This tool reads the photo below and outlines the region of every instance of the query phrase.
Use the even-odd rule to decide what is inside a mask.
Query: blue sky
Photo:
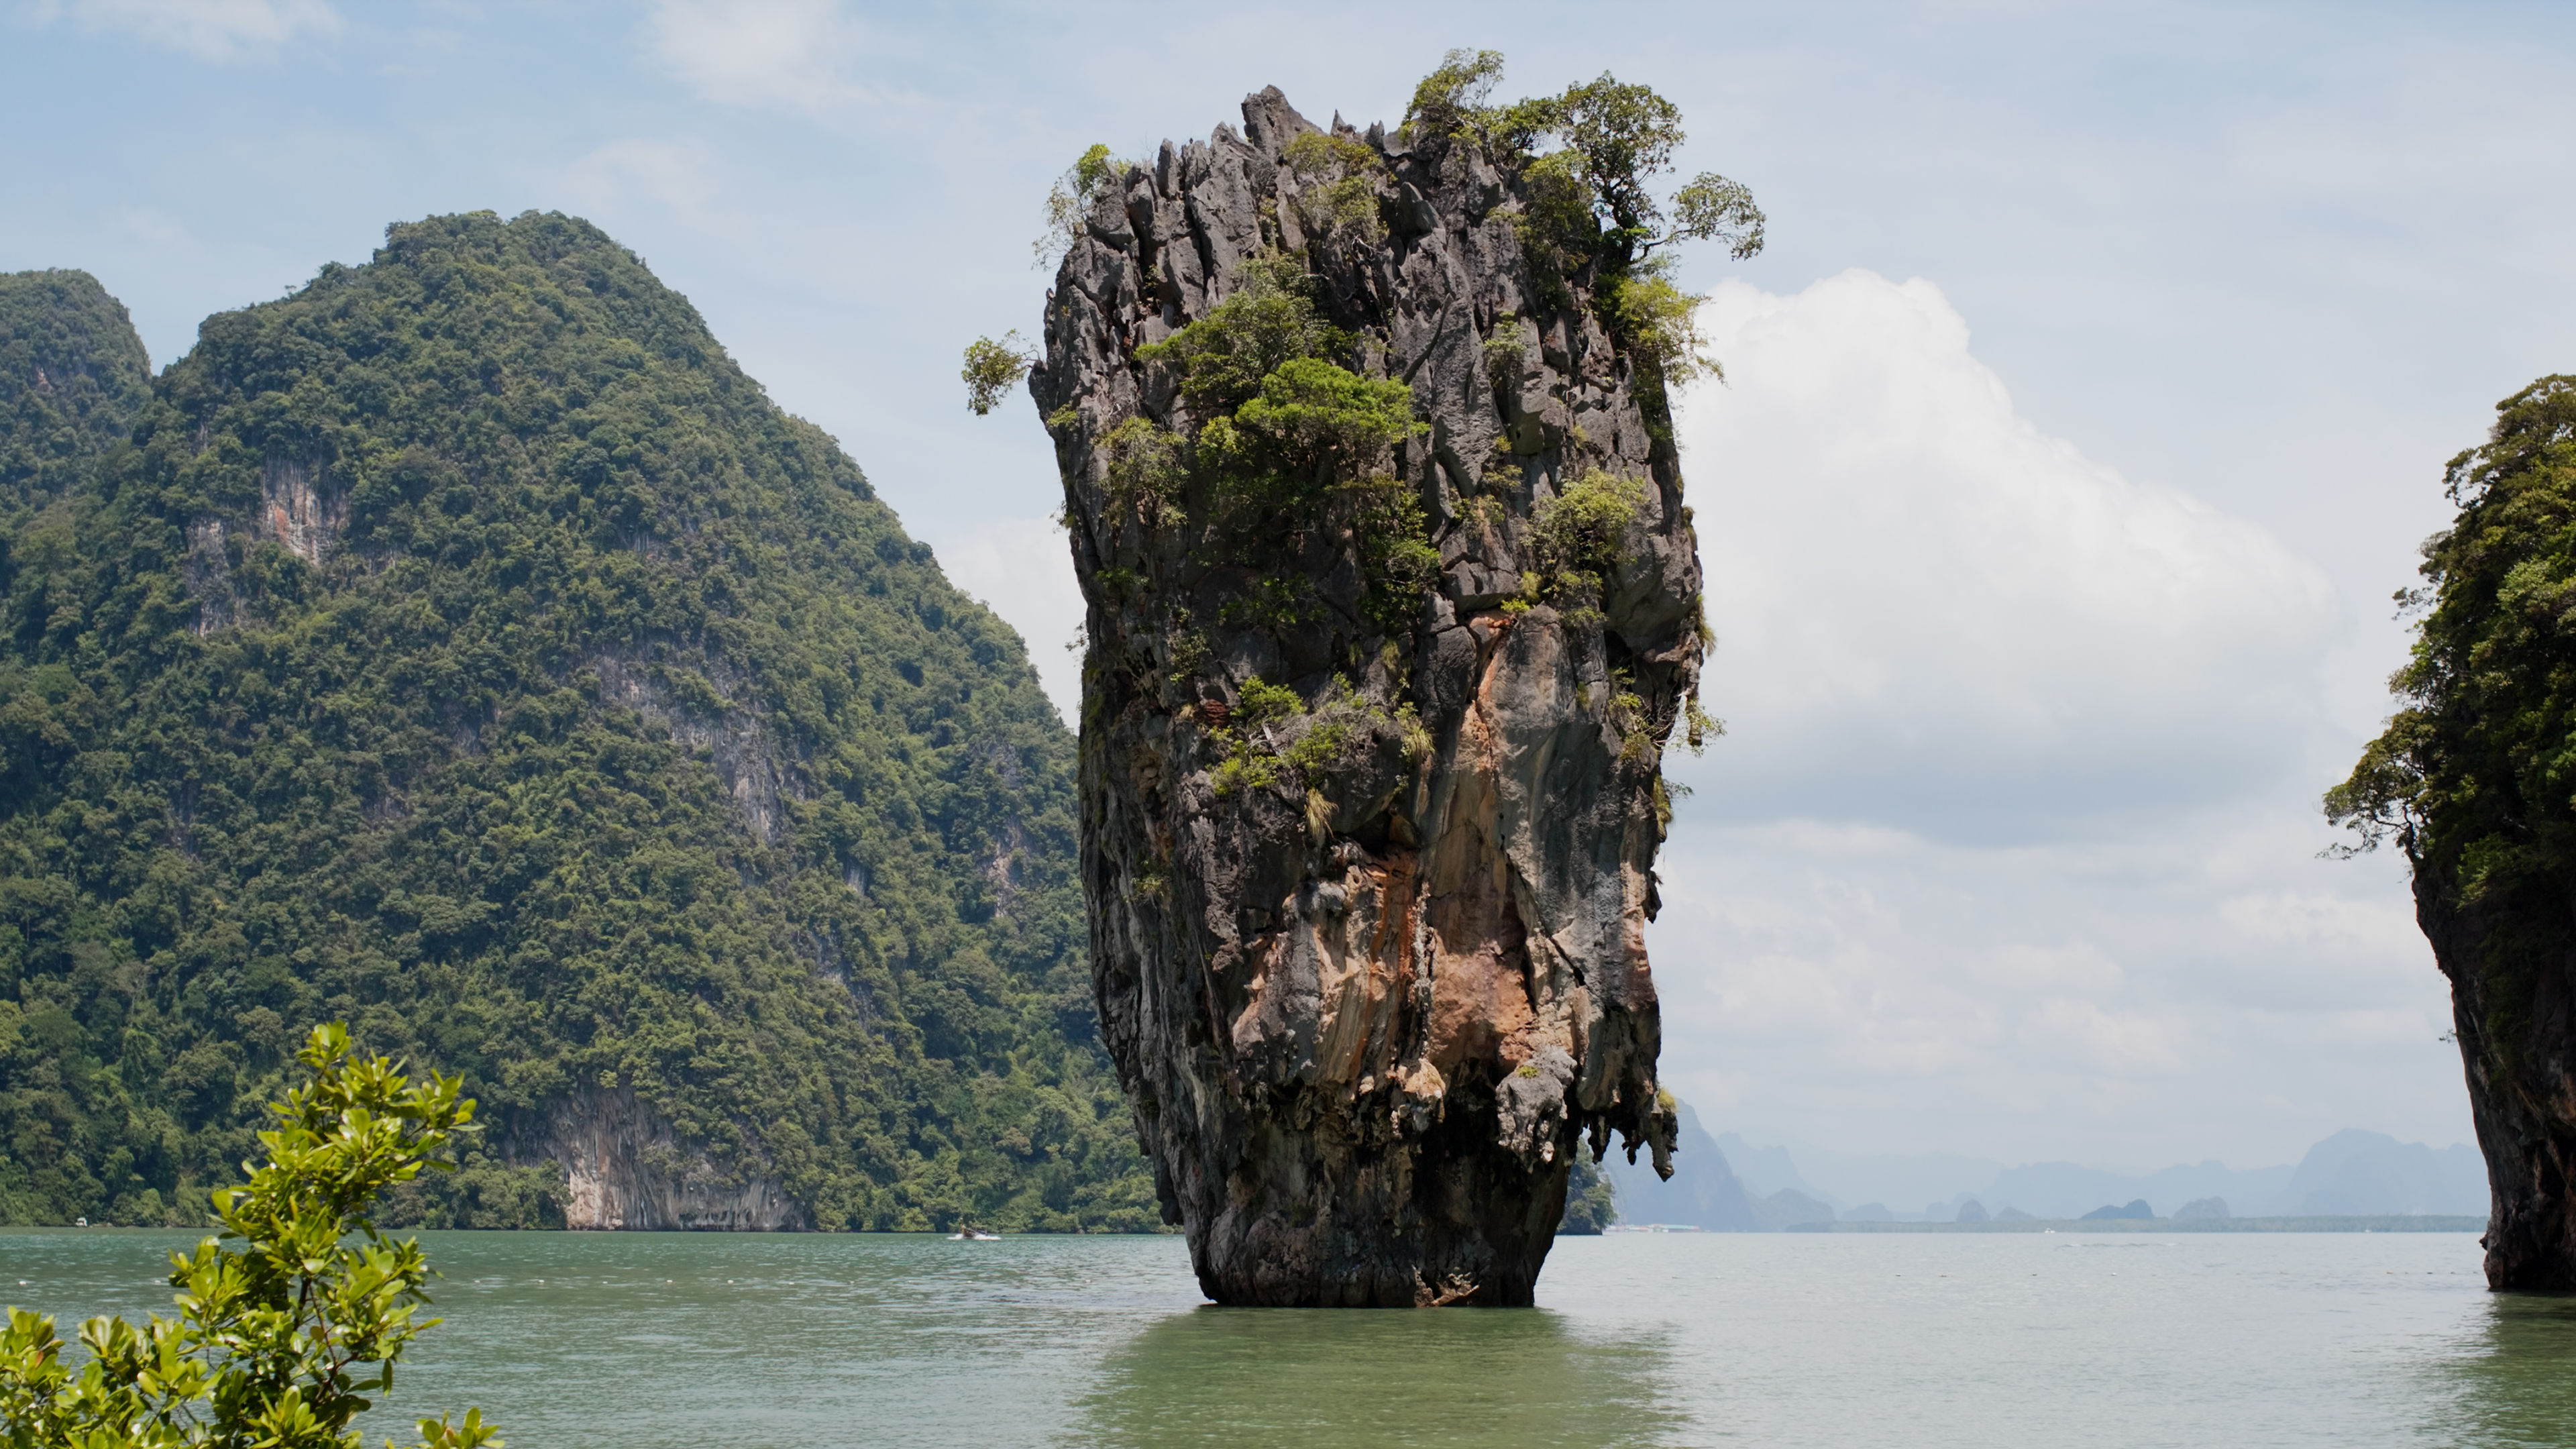
[[[962,408],[954,361],[966,338],[1034,324],[1046,279],[1027,262],[1046,183],[1093,140],[1131,154],[1234,118],[1244,92],[1275,83],[1311,115],[1388,120],[1447,46],[1502,49],[1515,93],[1615,70],[1680,102],[1693,138],[1681,166],[1748,181],[1773,219],[1764,256],[1688,258],[1733,381],[1686,400],[1682,429],[1721,639],[1710,688],[1734,735],[1676,772],[1696,786],[1666,854],[1668,912],[1651,941],[1667,1001],[1667,1073],[1713,1128],[1876,1151],[1941,1148],[2006,1159],[2281,1161],[2348,1124],[2443,1144],[2469,1135],[2444,998],[2390,860],[2326,864],[2313,801],[2377,724],[2404,640],[2385,602],[2442,516],[2438,471],[2516,387],[2576,360],[2576,103],[2566,88],[2576,23],[2562,6],[1991,3],[1620,7],[1597,17],[1559,5],[869,6],[814,0],[479,4],[341,0],[0,0],[0,81],[18,119],[0,268],[87,267],[129,305],[157,361],[181,355],[206,313],[278,295],[329,261],[362,261],[390,221],[461,209],[561,209],[593,219],[648,259],[784,405],[833,431],[955,576],[1021,628],[1054,689],[1070,687],[1074,595],[1055,533],[1053,464],[1026,404],[978,421]]]

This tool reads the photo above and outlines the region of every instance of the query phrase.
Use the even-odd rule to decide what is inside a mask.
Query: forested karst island
[[[1006,626],[950,586],[830,438],[780,410],[633,255],[579,220],[450,216],[396,226],[368,264],[329,267],[288,298],[208,318],[192,351],[156,379],[121,307],[76,271],[0,277],[0,1221],[203,1224],[207,1189],[232,1181],[307,1029],[345,1019],[363,1048],[462,1076],[490,1129],[461,1172],[399,1189],[388,1220],[474,1226],[1151,1229],[1159,1219],[1128,1114],[1094,1032],[1074,842],[1074,747]]]
[[[1607,77],[1514,105],[1488,103],[1502,58],[1457,51],[1421,86],[1399,128],[1312,124],[1274,87],[1243,102],[1242,122],[1133,164],[1087,153],[1054,197],[1062,255],[1034,357],[989,340],[969,350],[966,375],[980,411],[1028,364],[1030,390],[1059,452],[1075,564],[1088,606],[1081,740],[1083,865],[1103,1033],[1136,1111],[1166,1215],[1185,1226],[1202,1289],[1223,1303],[1528,1304],[1577,1161],[1622,1144],[1666,1162],[1675,1113],[1654,1079],[1660,1024],[1641,931],[1658,906],[1652,861],[1671,814],[1662,751],[1714,731],[1697,702],[1705,632],[1696,545],[1671,432],[1671,387],[1702,365],[1669,249],[1692,239],[1759,248],[1762,218],[1741,186],[1706,174],[1664,197],[1657,180],[1682,138],[1679,113],[1651,90]]]
[[[2401,608],[2418,616],[2412,659],[2391,681],[2404,705],[2325,804],[2330,817],[2351,827],[2359,850],[2393,839],[2411,863],[2418,920],[2453,991],[2454,1026],[2493,1199],[2484,1259],[2489,1285],[2501,1289],[2576,1289],[2576,376],[2547,376],[2501,403],[2488,442],[2451,460],[2444,483],[2457,517],[2424,545],[2423,586],[2399,594]]]

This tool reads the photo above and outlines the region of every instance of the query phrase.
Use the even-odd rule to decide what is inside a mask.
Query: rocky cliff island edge
[[[1653,861],[1670,819],[1663,749],[1716,731],[1697,703],[1706,632],[1696,543],[1672,437],[1668,389],[1704,365],[1663,248],[1697,238],[1758,250],[1761,218],[1741,186],[1703,175],[1660,204],[1646,186],[1681,137],[1677,112],[1648,89],[1604,78],[1537,101],[1485,106],[1501,57],[1453,52],[1396,129],[1314,125],[1274,87],[1248,97],[1233,126],[1128,165],[1095,148],[1056,191],[1058,267],[1028,385],[1057,447],[1087,625],[1080,767],[1082,857],[1101,1030],[1133,1105],[1166,1217],[1184,1227],[1202,1289],[1223,1304],[1529,1305],[1579,1152],[1644,1151],[1668,1174],[1675,1115],[1655,1076],[1660,1020],[1642,932],[1659,907]]]

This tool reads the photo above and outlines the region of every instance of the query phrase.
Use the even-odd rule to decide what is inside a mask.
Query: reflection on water
[[[1661,1333],[1626,1335],[1586,1332],[1549,1310],[1364,1311],[1202,1308],[1161,1318],[1109,1356],[1080,1428],[1065,1442],[1159,1449],[1186,1445],[1343,1446],[1353,1445],[1476,1446],[1480,1449],[1673,1442],[1685,1421],[1662,1391],[1670,1376],[1670,1350]]]
[[[2434,1437],[2445,1442],[2479,1446],[2564,1446],[2576,1443],[2576,1296],[2509,1294],[2488,1298],[2482,1318],[2462,1353],[2445,1364],[2443,1372],[2456,1396],[2453,1421]]]

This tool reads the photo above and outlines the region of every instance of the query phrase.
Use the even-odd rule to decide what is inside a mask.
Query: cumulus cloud
[[[65,16],[91,30],[119,31],[216,61],[273,48],[303,32],[336,32],[342,22],[327,0],[43,0],[33,8],[40,23]]]
[[[2239,896],[2223,903],[2219,914],[2232,928],[2255,940],[2270,942],[2303,942],[2384,947],[2392,945],[2411,947],[2418,939],[2413,914],[2401,898],[2371,901],[2314,893],[2273,892]]]
[[[2130,481],[2020,418],[2002,381],[1970,353],[1968,326],[1935,285],[1852,270],[1785,297],[1733,282],[1716,291],[1700,315],[1729,379],[1685,398],[1680,423],[1707,571],[1710,618],[1721,638],[1707,684],[1733,735],[1699,774],[1731,814],[1873,820],[1938,833],[2046,830],[2095,813],[2217,799],[2281,764],[2319,722],[2317,671],[2340,623],[2326,577],[2260,528],[2174,490]]]
[[[850,73],[863,52],[863,29],[840,0],[657,0],[645,28],[648,45],[663,62],[703,98],[729,104],[820,111],[858,97],[862,92]]]
[[[1679,421],[1718,644],[1706,685],[1731,730],[1701,762],[1675,761],[1694,785],[1660,864],[1665,912],[1648,935],[1665,1006],[1665,1078],[1714,1125],[1880,1151],[1944,1148],[2027,1158],[2280,1161],[2345,1125],[2453,1141],[2467,1129],[2441,984],[2407,918],[2399,862],[2320,862],[2324,665],[2343,625],[2325,576],[2262,529],[2175,488],[2127,479],[2018,415],[2006,384],[1972,354],[1967,324],[1934,284],[1848,271],[1785,297],[1730,283],[1700,315],[1729,379],[1684,398]]]

